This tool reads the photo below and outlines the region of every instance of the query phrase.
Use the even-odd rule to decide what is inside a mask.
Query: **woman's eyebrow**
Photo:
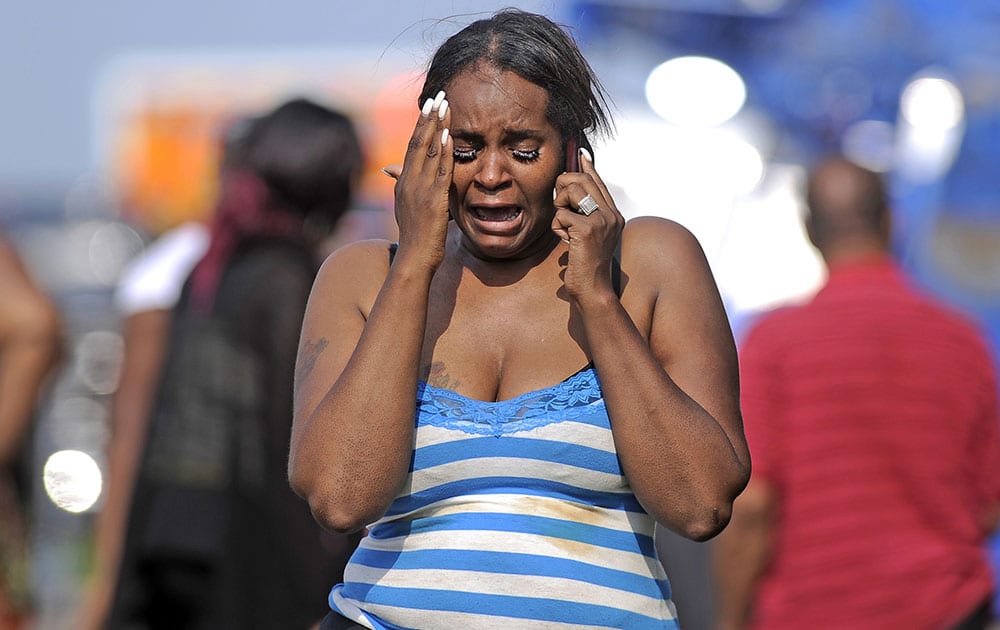
[[[542,136],[542,132],[533,129],[507,128],[502,131],[502,140],[505,142],[518,142],[524,140],[537,139]],[[463,140],[484,143],[486,138],[482,133],[474,131],[457,128],[451,128],[450,135],[454,138],[458,138]]]
[[[503,135],[505,141],[510,142],[515,142],[540,138],[542,134],[540,131],[531,129],[505,129]]]
[[[483,142],[485,137],[480,133],[468,130],[457,128],[452,128],[450,131],[450,135],[454,138],[459,138],[465,140]]]

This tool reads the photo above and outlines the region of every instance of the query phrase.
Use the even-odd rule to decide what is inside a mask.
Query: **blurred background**
[[[617,133],[596,143],[596,163],[626,215],[655,214],[679,220],[699,237],[708,255],[737,334],[760,311],[808,296],[823,280],[823,269],[799,224],[804,168],[826,152],[839,151],[888,177],[896,207],[895,249],[919,283],[981,321],[996,349],[1000,344],[1000,185],[991,165],[1000,164],[1000,5],[993,0],[656,0],[515,2],[424,0],[397,4],[291,0],[284,3],[176,0],[172,3],[23,1],[5,2],[0,31],[0,230],[7,234],[62,313],[68,337],[68,359],[41,406],[33,436],[35,568],[42,628],[72,627],[66,618],[87,572],[93,515],[100,508],[109,398],[116,388],[122,343],[111,296],[124,266],[161,232],[189,219],[203,219],[212,202],[219,133],[227,122],[297,95],[328,102],[353,116],[364,136],[370,163],[358,205],[338,232],[338,240],[393,235],[390,182],[377,168],[400,160],[416,114],[416,95],[424,63],[440,41],[471,20],[508,4],[543,13],[570,27],[613,98]]]

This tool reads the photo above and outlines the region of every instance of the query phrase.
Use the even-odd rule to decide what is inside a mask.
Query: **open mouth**
[[[495,207],[475,206],[471,208],[471,212],[478,220],[486,222],[504,222],[511,221],[519,217],[521,213],[521,208],[514,206],[503,206]]]

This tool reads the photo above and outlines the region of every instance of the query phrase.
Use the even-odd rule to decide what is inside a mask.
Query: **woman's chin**
[[[544,234],[532,235],[523,230],[501,231],[492,231],[488,232],[476,230],[465,232],[466,247],[478,257],[487,260],[508,260],[532,257],[543,249],[548,250],[551,241],[558,240],[550,230],[546,230]]]

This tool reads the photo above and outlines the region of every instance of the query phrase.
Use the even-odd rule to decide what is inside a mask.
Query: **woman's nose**
[[[489,189],[493,189],[503,185],[509,178],[509,174],[506,167],[506,160],[501,151],[484,150],[480,157],[480,168],[477,173],[477,182],[483,187]]]

